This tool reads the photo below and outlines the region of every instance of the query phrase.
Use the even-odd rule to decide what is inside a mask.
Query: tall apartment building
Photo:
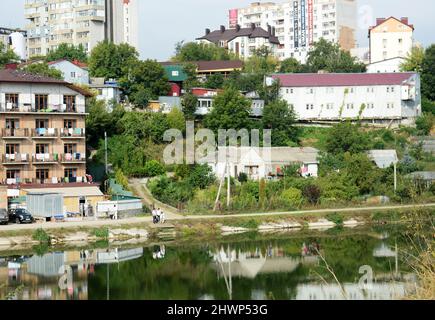
[[[25,16],[28,21],[26,28],[28,35],[28,56],[44,55],[57,48],[59,44],[64,43],[77,45],[82,44],[89,53],[98,42],[106,40],[112,41],[117,44],[126,42],[137,48],[137,0],[25,0]]]
[[[256,2],[247,7],[238,9],[233,9],[229,11],[229,27],[233,28],[238,24],[244,27],[248,27],[253,23],[257,26],[267,29],[268,25],[275,28],[280,45],[277,51],[277,55],[279,59],[284,59],[293,57],[302,62],[306,61],[307,54],[314,43],[322,38],[338,43],[344,49],[349,51],[356,47],[356,32],[357,10],[356,0],[293,0],[280,3],[269,2],[265,3]]]
[[[4,44],[5,48],[13,50],[18,57],[22,60],[26,60],[27,56],[26,42],[27,34],[24,30],[16,29],[4,28],[0,27],[0,42]]]
[[[90,94],[80,88],[60,80],[28,74],[21,71],[4,69],[0,71],[0,184],[14,185],[31,184],[40,184],[86,182],[86,177],[85,97]]]
[[[400,19],[392,17],[388,18],[378,18],[376,21],[376,25],[370,28],[369,32],[370,46],[370,63],[376,63],[382,61],[398,58],[405,58],[411,50],[414,42],[413,38],[414,26],[410,24],[408,18],[404,17]]]

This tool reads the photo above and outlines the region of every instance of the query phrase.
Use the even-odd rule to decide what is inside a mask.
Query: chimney
[[[272,35],[272,27],[268,24],[267,26],[268,30],[268,34],[271,35]]]
[[[236,30],[238,33],[241,29],[241,27],[238,23],[236,26]]]
[[[255,23],[251,23],[251,30],[255,30],[256,26]]]
[[[377,26],[384,22],[385,20],[385,18],[377,18],[376,20],[376,24]]]
[[[208,27],[206,30],[205,28],[205,35],[209,35],[211,31]]]
[[[224,33],[225,31],[225,26],[221,25],[220,28],[221,33]]]
[[[408,17],[402,17],[401,20],[402,23],[408,25],[409,24],[409,20]]]
[[[276,33],[276,29],[277,28],[273,27],[270,29],[272,30],[272,34],[271,35],[275,37]]]

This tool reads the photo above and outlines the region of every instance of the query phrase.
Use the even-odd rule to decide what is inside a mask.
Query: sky
[[[138,0],[139,4],[139,46],[141,57],[155,59],[161,61],[168,60],[174,53],[175,44],[180,41],[191,41],[203,35],[206,28],[217,29],[222,25],[228,25],[228,10],[232,8],[238,8],[246,6],[253,2],[286,2],[282,0],[271,0],[265,1],[253,0]],[[358,0],[358,31],[357,38],[359,47],[368,47],[367,31],[368,25],[372,25],[377,17],[385,17],[394,16],[399,17],[408,16],[411,24],[415,25],[415,40],[425,46],[435,42],[435,20],[430,14],[435,12],[435,1],[431,0],[373,0]],[[25,24],[24,13],[24,0],[0,0],[0,27],[23,28]]]

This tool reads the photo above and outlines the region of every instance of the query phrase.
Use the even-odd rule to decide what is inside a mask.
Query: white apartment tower
[[[323,38],[340,44],[341,48],[349,51],[356,47],[356,32],[357,10],[356,0],[293,0],[280,3],[269,2],[265,3],[256,2],[245,8],[235,9],[230,10],[229,15],[229,24],[230,28],[234,28],[237,23],[242,27],[249,27],[252,23],[267,30],[268,25],[275,27],[276,33],[280,43],[277,53],[278,58],[282,60],[288,58],[293,57],[302,62],[306,61],[307,54],[312,47],[313,43]]]
[[[137,48],[137,0],[25,0],[25,16],[28,22],[26,29],[28,36],[28,56],[44,55],[57,48],[59,44],[64,43],[78,45],[82,44],[89,53],[101,41],[108,40],[118,44],[126,42]],[[117,30],[111,33],[107,30]]]

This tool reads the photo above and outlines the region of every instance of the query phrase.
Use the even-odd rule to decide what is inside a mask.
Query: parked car
[[[14,222],[17,224],[29,223],[33,223],[34,221],[34,219],[32,215],[26,209],[22,209],[18,208],[20,209],[10,209],[9,212],[9,221]]]
[[[4,224],[4,225],[8,224],[9,220],[8,213],[6,209],[0,209],[0,224]]]

